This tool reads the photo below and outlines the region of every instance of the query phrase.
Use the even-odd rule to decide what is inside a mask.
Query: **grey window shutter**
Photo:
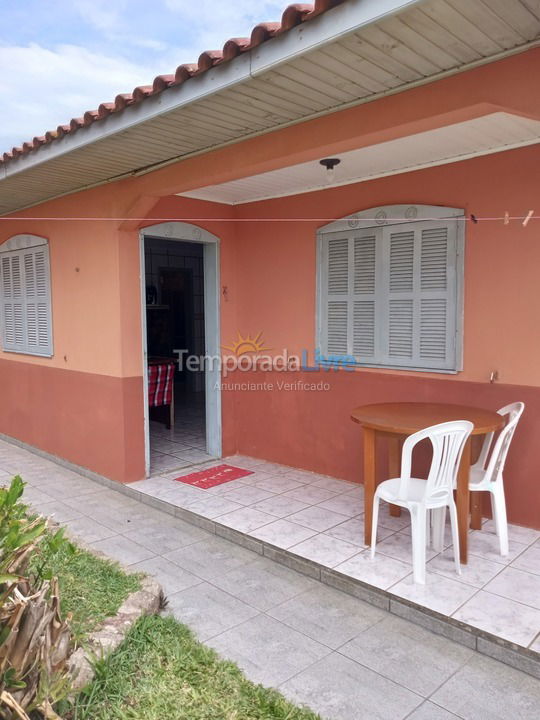
[[[326,312],[327,316],[326,329],[326,340],[325,355],[346,355],[348,351],[349,293],[349,238],[345,237],[330,238],[327,243],[326,294]]]
[[[24,266],[26,297],[27,351],[39,354],[51,354],[51,331],[50,300],[48,254],[44,248],[24,252]]]
[[[376,287],[376,234],[371,230],[355,236],[352,240],[353,250],[353,295],[352,318],[352,355],[360,362],[374,362],[376,350],[376,301],[375,297]]]
[[[319,236],[319,282],[318,337],[321,350],[326,357],[344,355],[353,356],[358,363],[376,366],[432,370],[457,370],[459,365],[457,331],[460,326],[460,307],[458,291],[461,264],[458,264],[458,221],[456,215],[446,219],[441,214],[441,219],[412,220],[365,227],[322,231]]]
[[[2,258],[2,285],[3,331],[4,349],[15,351],[24,349],[24,309],[23,284],[20,256],[11,254]]]
[[[1,314],[3,347],[7,351],[19,352],[47,356],[52,356],[52,331],[49,257],[47,244],[6,252],[0,253],[1,275],[0,273],[2,316]]]
[[[426,221],[402,226],[385,228],[385,239],[388,245],[387,301],[388,335],[386,347],[387,362],[392,365],[430,369],[454,369],[456,365],[456,349],[455,334],[457,307],[456,284],[456,236],[454,224],[443,221]]]
[[[388,240],[389,244],[388,311],[388,355],[390,362],[397,364],[402,361],[409,361],[413,359],[414,345],[414,306],[413,302],[414,282],[414,265],[415,233],[413,229],[404,231],[390,231]]]

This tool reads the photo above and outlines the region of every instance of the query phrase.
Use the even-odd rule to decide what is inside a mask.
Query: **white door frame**
[[[145,238],[155,238],[203,244],[205,352],[208,357],[215,358],[220,355],[220,281],[219,273],[220,241],[218,237],[204,229],[189,223],[179,222],[166,222],[146,227],[140,231],[141,303],[144,410],[145,459],[146,477],[150,471],[150,445],[149,432],[147,357],[146,296],[145,247]],[[222,456],[221,388],[220,363],[215,361],[207,363],[205,374],[206,436],[207,452],[216,457]]]

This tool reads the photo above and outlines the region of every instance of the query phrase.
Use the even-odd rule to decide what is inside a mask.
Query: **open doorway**
[[[216,399],[215,370],[208,371],[207,364],[186,366],[187,357],[203,358],[208,354],[214,354],[218,341],[217,306],[217,245],[186,239],[170,239],[170,232],[164,233],[167,237],[152,234],[149,227],[142,235],[142,254],[144,261],[143,297],[145,321],[144,339],[146,374],[145,380],[147,447],[147,475],[158,475],[220,456],[220,436],[219,395]],[[184,229],[180,234],[189,239],[190,233]],[[168,226],[183,226],[183,223],[167,223]]]

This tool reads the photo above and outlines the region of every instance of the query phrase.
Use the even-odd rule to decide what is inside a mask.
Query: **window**
[[[428,206],[406,206],[400,205],[367,210],[324,227],[318,232],[318,347],[323,358],[347,356],[362,365],[430,370],[457,371],[461,366],[462,298],[464,225],[462,210]]]
[[[43,356],[53,356],[52,344],[49,250],[47,239],[32,235],[16,235],[0,246],[0,316],[3,350]]]

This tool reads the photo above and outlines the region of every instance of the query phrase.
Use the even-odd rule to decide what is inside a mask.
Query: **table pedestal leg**
[[[467,564],[468,558],[468,548],[467,544],[469,524],[469,480],[471,460],[471,441],[469,437],[465,445],[458,474],[456,500],[457,507],[460,553],[461,564]]]
[[[373,499],[376,486],[376,465],[375,442],[375,430],[363,427],[363,451],[364,455],[363,462],[364,502],[365,511],[364,516],[364,523],[365,527],[364,534],[364,543],[369,546],[371,542],[373,503]]]
[[[472,529],[481,530],[482,526],[482,492],[471,492],[471,521],[470,526]]]
[[[389,478],[399,477],[400,473],[400,456],[401,442],[399,437],[388,437],[388,464]],[[401,514],[401,507],[394,505],[390,505],[390,515],[398,518]]]

